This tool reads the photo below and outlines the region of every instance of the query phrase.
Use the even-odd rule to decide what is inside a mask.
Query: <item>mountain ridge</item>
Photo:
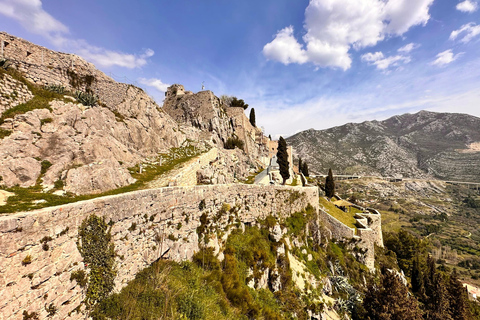
[[[351,123],[323,130],[306,130],[287,138],[287,142],[293,146],[297,155],[311,164],[311,172],[324,173],[330,168],[339,173],[352,174],[373,174],[387,176],[417,178],[436,178],[446,180],[458,180],[476,182],[480,181],[480,154],[477,150],[476,145],[480,140],[480,118],[466,114],[456,113],[438,113],[423,110],[414,114],[404,114],[394,116],[382,121],[373,120],[360,123]]]

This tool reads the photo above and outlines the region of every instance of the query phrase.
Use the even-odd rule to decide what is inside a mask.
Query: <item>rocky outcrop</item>
[[[91,64],[76,56],[52,51],[4,33],[0,33],[0,39],[4,44],[4,55],[9,61],[14,69],[28,81],[40,87],[48,84],[62,86],[68,91],[87,90],[99,96],[100,103],[93,107],[86,107],[69,96],[50,102],[48,108],[34,110],[5,119],[0,127],[5,132],[11,131],[10,135],[0,140],[0,186],[11,187],[17,185],[23,187],[30,187],[40,182],[45,190],[51,190],[57,181],[62,180],[65,191],[77,194],[97,193],[127,185],[134,181],[127,168],[142,162],[145,158],[155,156],[160,152],[167,152],[171,148],[180,146],[186,139],[186,134],[181,131],[178,124],[167,114],[141,89],[131,85],[118,83],[98,70]],[[0,113],[30,99],[34,96],[23,83],[3,72],[0,76]]]
[[[97,193],[129,184],[134,181],[126,168],[140,162],[145,158],[178,146],[185,140],[184,134],[179,131],[176,123],[167,115],[159,110],[154,102],[140,90],[132,87],[128,91],[129,99],[122,103],[120,107],[127,109],[131,117],[119,116],[106,107],[98,106],[87,108],[79,103],[59,101],[54,101],[50,104],[51,110],[39,109],[16,116],[3,124],[2,128],[12,130],[12,134],[0,141],[0,175],[2,179],[0,184],[9,187],[16,185],[26,187],[35,185],[41,173],[41,161],[48,161],[51,165],[46,171],[41,182],[45,189],[51,189],[59,178],[65,182],[65,190],[76,194]]]
[[[183,124],[187,124],[200,129],[205,132],[210,133],[208,140],[222,148],[229,137],[236,137],[243,141],[246,154],[252,158],[259,158],[266,155],[266,139],[260,129],[251,125],[247,117],[245,116],[243,108],[225,106],[223,102],[210,91],[202,91],[195,94],[189,91],[185,91],[184,86],[176,84],[168,88],[163,106],[163,110],[178,122]]]
[[[421,111],[415,114],[407,114],[393,117],[384,121],[368,121],[358,124],[349,123],[345,125],[324,130],[307,130],[288,138],[287,142],[293,146],[298,156],[307,161],[311,172],[321,173],[325,174],[330,167],[337,174],[373,175],[418,178],[429,178],[433,177],[447,180],[479,182],[480,172],[480,152],[474,147],[480,140],[480,118],[464,114],[452,114]]]

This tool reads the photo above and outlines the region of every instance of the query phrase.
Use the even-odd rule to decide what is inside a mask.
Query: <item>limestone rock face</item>
[[[248,176],[254,172],[259,164],[255,161],[248,157],[245,153],[238,149],[231,150],[219,149],[217,159],[204,166],[199,170],[197,172],[197,184],[223,184],[236,182],[239,180],[245,180]]]
[[[37,109],[18,116],[1,126],[14,132],[0,141],[0,174],[3,178],[0,184],[9,187],[16,185],[24,187],[34,185],[40,174],[41,161],[48,161],[51,165],[42,178],[42,184],[45,189],[52,189],[56,180],[65,179],[65,190],[78,194],[96,193],[127,185],[134,181],[126,168],[140,162],[145,158],[177,146],[185,140],[184,134],[179,131],[175,122],[163,112],[139,89],[131,89],[129,96],[133,101],[128,100],[124,102],[131,114],[137,114],[136,119],[125,116],[120,120],[109,108],[99,106],[86,108],[78,103],[66,103],[62,101],[54,101],[50,104],[52,111],[45,109]]]
[[[123,187],[136,181],[132,178],[127,169],[121,167],[117,161],[109,159],[97,163],[93,163],[66,171],[66,176],[65,180],[66,184],[65,191],[77,194],[94,193],[99,193],[103,191]]]
[[[5,184],[9,183],[9,186],[18,185],[22,187],[29,187],[35,185],[37,177],[39,176],[41,168],[40,162],[39,162],[32,158],[22,158],[18,159],[10,158],[2,162],[0,166],[0,175],[3,179],[2,180]]]
[[[183,85],[175,84],[168,88],[163,106],[163,110],[178,122],[184,124],[188,124],[211,134],[209,139],[220,148],[223,147],[228,138],[235,136],[244,142],[244,150],[248,156],[258,158],[262,156],[266,153],[266,139],[260,129],[251,125],[242,108],[225,106],[223,102],[210,91],[201,91],[195,94],[189,91],[185,91]]]

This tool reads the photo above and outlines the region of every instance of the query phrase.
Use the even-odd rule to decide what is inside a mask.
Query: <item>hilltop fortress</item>
[[[226,106],[210,91],[188,92],[179,84],[169,86],[163,107],[158,106],[143,90],[132,85],[116,82],[76,55],[56,52],[4,33],[0,33],[1,56],[7,60],[14,73],[0,72],[0,128],[4,134],[0,139],[0,186],[7,189],[14,186],[36,188],[42,192],[59,196],[86,195],[118,190],[136,182],[138,174],[160,166],[168,155],[177,156],[172,150],[192,148],[195,152],[189,160],[144,185],[146,189],[30,211],[0,215],[0,314],[2,319],[22,319],[23,311],[36,313],[41,320],[49,317],[45,306],[52,305],[57,309],[54,319],[81,319],[85,316],[78,312],[85,297],[85,290],[72,275],[79,271],[90,272],[77,247],[80,241],[78,227],[92,214],[103,218],[109,223],[116,254],[115,292],[119,290],[135,277],[136,273],[158,259],[166,258],[178,261],[189,259],[199,248],[200,227],[205,226],[201,218],[204,214],[208,222],[209,234],[207,243],[221,256],[226,239],[232,228],[244,228],[272,215],[281,221],[295,213],[311,207],[316,216],[306,232],[319,245],[330,239],[351,240],[360,248],[359,259],[373,270],[375,244],[382,246],[381,218],[377,211],[364,209],[357,217],[357,228],[349,228],[319,207],[320,190],[316,187],[251,185],[239,183],[267,165],[275,147],[260,129],[251,125],[243,109]],[[11,113],[17,105],[37,101],[40,88],[50,85],[62,86],[67,91],[89,92],[98,96],[99,103],[88,107],[69,96],[52,99],[45,107],[33,107],[28,111]],[[229,137],[236,137],[244,142],[244,149],[225,150],[225,143]],[[265,271],[269,282],[274,280],[273,270]],[[289,245],[300,247],[305,240],[298,239]],[[287,238],[285,232],[281,231],[279,237]],[[42,202],[29,204],[34,208]]]

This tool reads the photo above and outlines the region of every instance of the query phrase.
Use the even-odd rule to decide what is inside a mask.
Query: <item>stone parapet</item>
[[[309,204],[318,210],[318,188],[304,188],[281,186],[266,186],[234,184],[184,187],[173,187],[138,191],[33,211],[0,217],[0,314],[3,319],[22,319],[23,311],[36,312],[41,320],[47,318],[46,306],[53,304],[58,310],[56,316],[60,319],[84,319],[83,315],[72,312],[84,298],[84,291],[70,276],[73,271],[85,269],[82,258],[77,248],[78,228],[84,219],[93,214],[103,217],[112,224],[111,232],[117,255],[116,262],[117,276],[115,282],[115,291],[119,290],[135,277],[136,273],[162,256],[177,261],[191,258],[198,247],[197,229],[200,225],[200,216],[206,213],[210,221],[215,215],[218,227],[230,220],[230,213],[219,217],[220,210],[225,203],[236,210],[233,223],[252,223],[257,219],[272,215],[287,216],[304,208]],[[42,248],[42,240],[49,236],[47,251]],[[31,263],[23,263],[28,255]]]

